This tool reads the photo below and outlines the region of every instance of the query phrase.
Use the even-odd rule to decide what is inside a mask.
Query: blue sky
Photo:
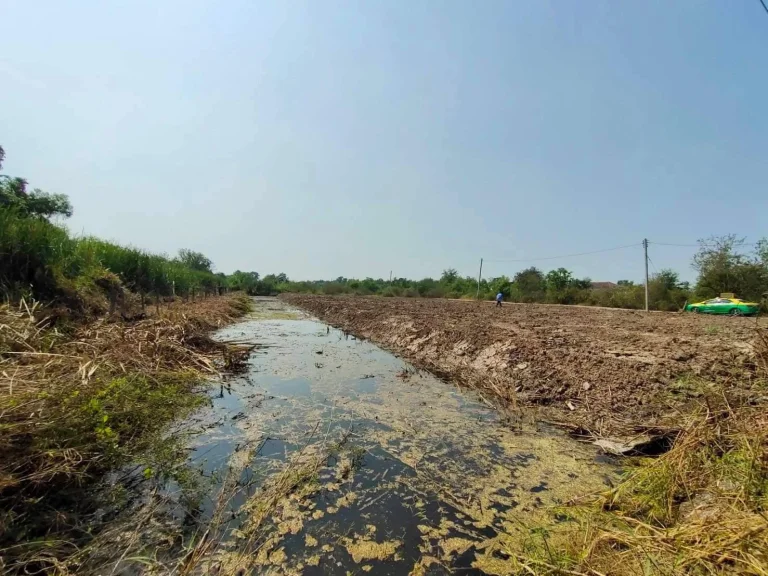
[[[753,241],[767,234],[768,102],[768,16],[756,0],[665,1],[520,1],[254,2],[250,0],[211,1],[49,2],[0,0],[0,142],[7,151],[6,172],[27,177],[33,186],[70,195],[76,210],[70,228],[155,251],[173,253],[182,246],[205,252],[221,270],[283,271],[295,278],[436,275],[449,266],[476,275],[478,260],[524,259],[589,251],[636,243],[637,248],[533,263],[546,269],[562,266],[599,281],[642,277],[641,238],[686,245],[713,234],[738,233]],[[689,279],[691,248],[651,246],[653,266],[677,268]],[[511,274],[528,263],[488,262],[487,275]]]

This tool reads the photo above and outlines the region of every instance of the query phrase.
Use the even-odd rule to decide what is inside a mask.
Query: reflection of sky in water
[[[305,574],[339,573],[358,570],[349,552],[355,542],[397,542],[397,553],[383,561],[363,561],[372,574],[406,573],[424,558],[437,558],[440,563],[427,564],[427,573],[441,573],[458,568],[469,569],[477,551],[463,542],[480,542],[494,537],[511,524],[537,520],[547,507],[563,502],[572,496],[600,488],[611,467],[595,461],[593,450],[549,431],[515,432],[498,424],[498,414],[426,373],[402,374],[407,364],[385,351],[308,318],[276,300],[257,300],[256,318],[219,331],[217,338],[260,343],[248,363],[248,374],[228,380],[228,387],[214,392],[206,431],[196,438],[192,459],[205,463],[206,472],[239,461],[248,474],[262,480],[303,447],[345,434],[362,456],[362,467],[336,486],[334,478],[342,455],[329,459],[318,474],[318,482],[331,488],[317,492],[311,502],[298,503],[300,531],[284,534],[272,544],[287,552],[287,559],[273,568],[279,571],[301,563]],[[331,549],[305,546],[307,534]],[[312,566],[318,554],[323,558],[319,565]]]

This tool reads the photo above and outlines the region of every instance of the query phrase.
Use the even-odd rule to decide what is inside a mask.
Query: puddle
[[[255,299],[256,311],[249,319],[218,332],[217,338],[258,343],[245,372],[214,392],[204,432],[196,437],[192,457],[209,475],[218,470],[218,490],[225,488],[227,477],[236,479],[222,542],[208,568],[229,574],[256,563],[255,571],[279,574],[414,574],[479,573],[500,561],[498,542],[527,538],[535,527],[557,521],[553,508],[575,497],[605,489],[617,471],[609,461],[596,459],[596,450],[546,428],[516,431],[502,425],[498,414],[468,394],[428,374],[417,372],[393,355],[332,328],[275,299]],[[218,506],[213,495],[202,511],[210,520]]]

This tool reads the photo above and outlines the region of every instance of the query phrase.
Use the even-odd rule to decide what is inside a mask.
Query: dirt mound
[[[454,380],[473,385],[508,403],[541,406],[545,417],[585,429],[598,436],[674,426],[676,414],[687,403],[703,393],[708,381],[750,391],[755,367],[753,344],[756,334],[755,319],[706,317],[680,314],[566,306],[507,304],[499,310],[490,303],[440,300],[284,295],[284,299],[309,311],[333,325],[374,342],[402,356],[417,365]]]

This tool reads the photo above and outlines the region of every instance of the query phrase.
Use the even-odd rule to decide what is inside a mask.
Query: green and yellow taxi
[[[725,314],[735,316],[744,316],[756,314],[759,311],[760,305],[754,302],[748,302],[735,298],[718,297],[709,300],[685,305],[685,310],[690,312],[712,314]]]

